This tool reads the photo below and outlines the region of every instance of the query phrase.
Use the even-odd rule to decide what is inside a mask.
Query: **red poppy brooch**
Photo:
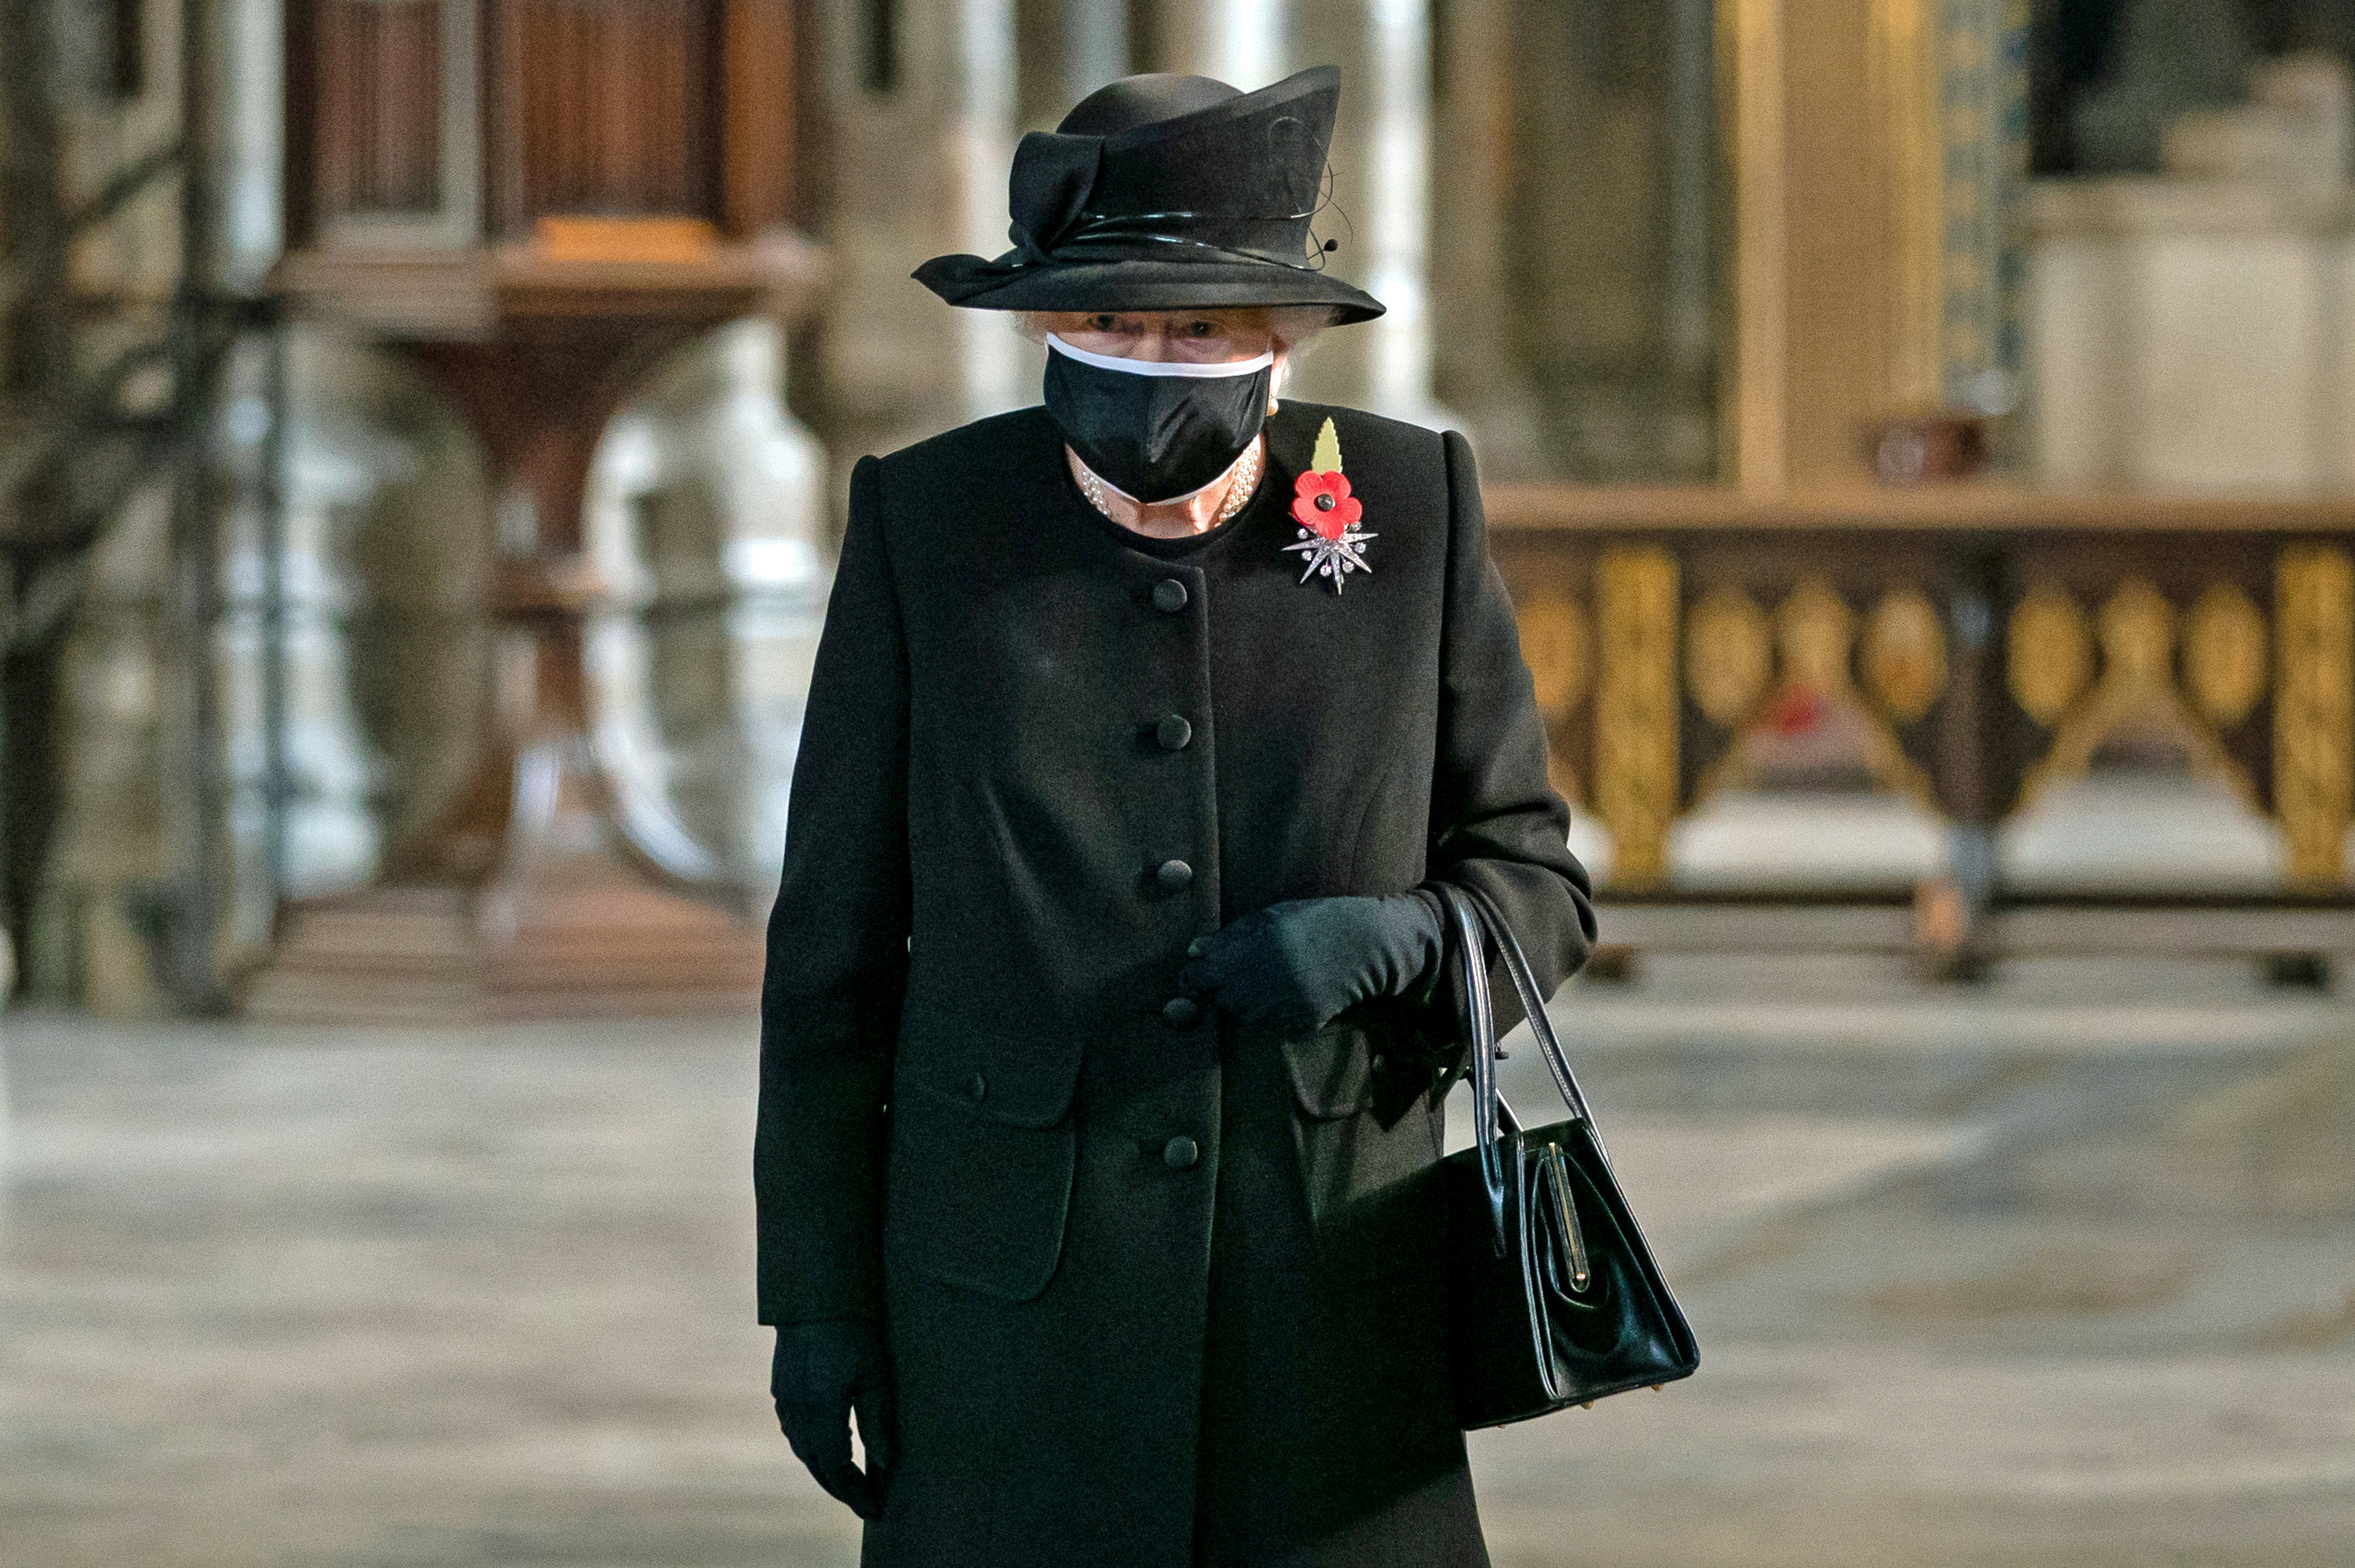
[[[1345,475],[1334,422],[1328,417],[1318,434],[1309,470],[1297,476],[1292,513],[1300,528],[1300,540],[1284,548],[1303,555],[1307,564],[1300,580],[1305,584],[1311,577],[1324,576],[1339,593],[1344,577],[1351,570],[1371,570],[1363,555],[1364,542],[1379,535],[1361,530],[1362,507]]]

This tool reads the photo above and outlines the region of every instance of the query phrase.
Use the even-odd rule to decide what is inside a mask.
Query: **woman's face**
[[[1090,353],[1149,361],[1225,363],[1251,360],[1273,348],[1269,313],[1264,309],[1239,308],[1125,313],[1043,313],[1039,319],[1049,332],[1071,346]]]

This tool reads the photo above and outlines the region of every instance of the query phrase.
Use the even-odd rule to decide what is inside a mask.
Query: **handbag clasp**
[[[1589,1258],[1578,1220],[1566,1162],[1558,1144],[1547,1143],[1540,1160],[1543,1169],[1542,1185],[1550,1192],[1558,1211],[1561,1228],[1570,1253],[1572,1271],[1570,1285],[1574,1293],[1583,1293],[1592,1280]]]

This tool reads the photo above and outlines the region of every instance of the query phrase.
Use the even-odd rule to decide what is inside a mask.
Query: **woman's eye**
[[[1105,314],[1099,314],[1088,317],[1084,324],[1087,330],[1098,332],[1112,332],[1117,324],[1115,317]]]
[[[1196,321],[1188,323],[1187,331],[1195,337],[1206,337],[1215,334],[1219,329],[1215,323],[1205,321]]]

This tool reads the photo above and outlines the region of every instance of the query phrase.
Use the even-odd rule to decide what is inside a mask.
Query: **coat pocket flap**
[[[895,1072],[895,1097],[916,1090],[961,1105],[976,1117],[1018,1127],[1046,1128],[1061,1121],[1070,1110],[1080,1072],[1082,1048],[1078,1038],[1044,1032],[1021,1035],[988,1029],[947,1013],[911,1007],[902,1017]]]
[[[1284,1054],[1298,1106],[1304,1113],[1317,1119],[1334,1119],[1353,1115],[1371,1107],[1373,1094],[1373,1036],[1361,1022],[1337,1021],[1309,1035],[1284,1041]]]

